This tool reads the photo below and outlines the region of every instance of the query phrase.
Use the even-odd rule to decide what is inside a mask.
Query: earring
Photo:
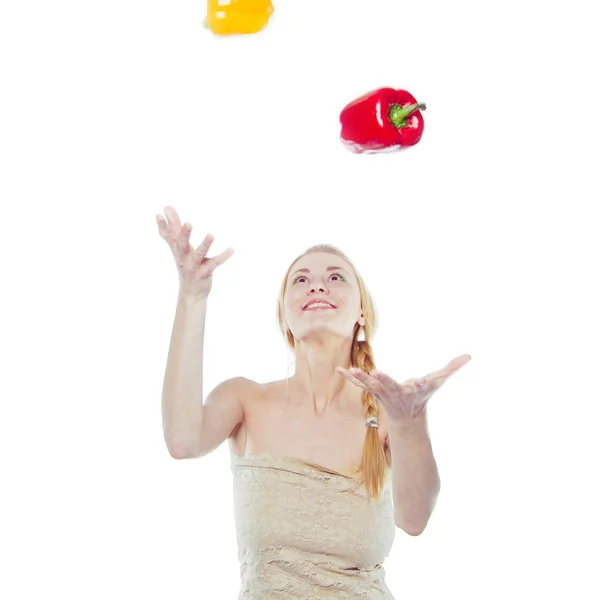
[[[357,337],[357,341],[365,341],[365,334],[364,329],[361,325],[359,328],[359,332]]]

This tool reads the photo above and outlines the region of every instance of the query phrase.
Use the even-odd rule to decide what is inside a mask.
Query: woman
[[[235,515],[242,581],[239,599],[301,598],[320,599],[357,597],[394,600],[385,582],[384,561],[392,546],[396,525],[413,536],[424,530],[439,492],[439,479],[425,423],[425,408],[432,392],[471,358],[467,354],[454,360],[444,369],[419,380],[410,380],[401,385],[375,369],[370,343],[376,324],[373,304],[361,277],[347,257],[331,246],[315,246],[292,262],[283,281],[278,306],[278,321],[297,362],[293,377],[261,385],[245,378],[233,378],[218,385],[203,402],[202,369],[205,314],[214,270],[233,254],[231,248],[214,258],[205,257],[213,240],[208,235],[195,252],[189,242],[191,224],[182,225],[175,209],[166,206],[166,218],[157,215],[160,234],[171,247],[179,270],[180,291],[165,376],[162,406],[165,439],[170,455],[179,459],[205,456],[229,439],[234,486]]]

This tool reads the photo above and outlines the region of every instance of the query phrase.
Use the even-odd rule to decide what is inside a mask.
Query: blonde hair
[[[358,282],[362,310],[365,321],[364,328],[357,323],[354,331],[351,352],[351,365],[367,373],[376,368],[370,342],[376,330],[377,318],[373,301],[360,275],[354,265],[342,251],[335,247],[327,244],[321,244],[310,247],[290,264],[282,283],[278,300],[277,313],[278,324],[291,350],[295,351],[295,338],[287,326],[285,317],[284,300],[288,279],[291,269],[297,261],[309,253],[324,252],[336,255],[347,261],[352,267]],[[386,461],[384,449],[378,433],[378,429],[371,427],[366,427],[367,431],[365,435],[361,464],[358,470],[360,481],[364,482],[368,494],[377,500],[384,486],[389,469]],[[362,397],[362,403],[366,419],[373,416],[378,418],[381,408],[377,400],[370,392],[363,390]],[[364,341],[357,340],[362,329],[364,336]]]

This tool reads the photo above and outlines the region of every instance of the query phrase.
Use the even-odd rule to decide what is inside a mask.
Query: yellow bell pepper
[[[208,0],[207,14],[205,25],[212,33],[224,36],[228,35],[257,33],[266,27],[274,10],[271,0]]]

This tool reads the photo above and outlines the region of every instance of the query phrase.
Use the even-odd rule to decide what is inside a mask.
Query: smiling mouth
[[[326,303],[314,303],[309,305],[303,310],[308,311],[319,311],[331,309],[332,309],[336,308]]]

